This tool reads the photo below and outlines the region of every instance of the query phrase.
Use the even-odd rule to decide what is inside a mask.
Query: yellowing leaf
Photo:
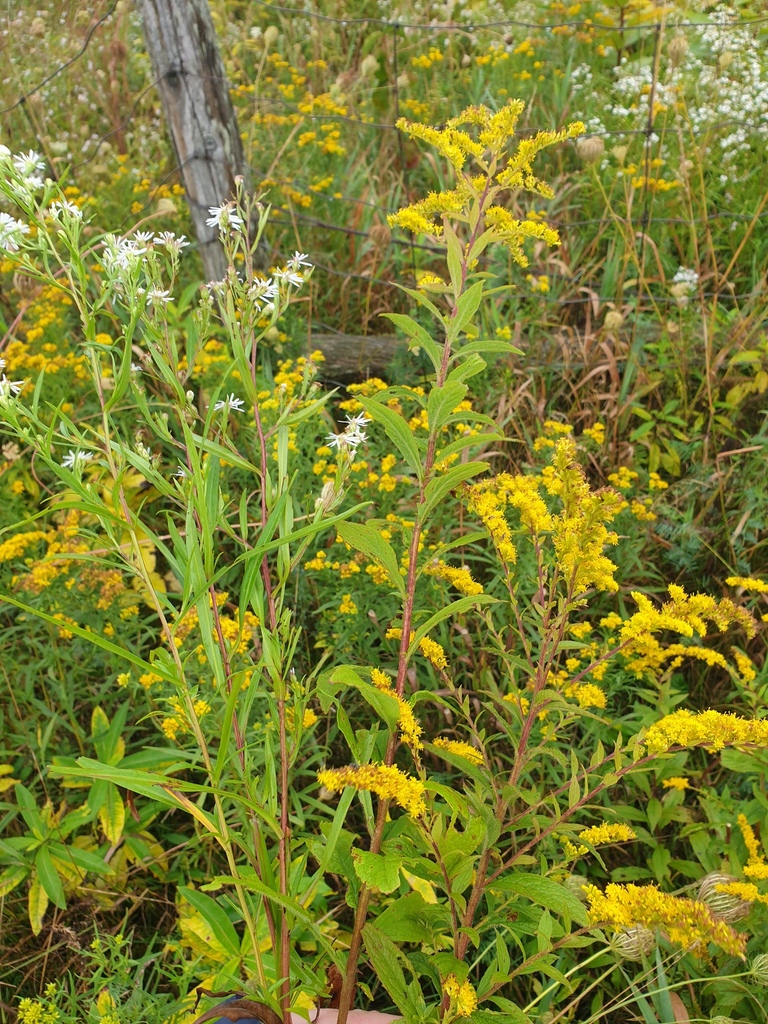
[[[48,907],[49,898],[36,875],[28,892],[28,909],[30,924],[32,931],[35,936],[39,935],[42,929],[42,922]]]
[[[436,904],[438,901],[434,888],[430,882],[413,874],[401,867],[401,873],[412,889],[420,894],[426,903],[432,904]]]
[[[106,797],[104,802],[99,810],[99,818],[103,833],[112,845],[116,845],[120,841],[125,823],[125,806],[117,788],[113,783],[108,783]]]
[[[93,708],[91,719],[91,736],[96,736],[108,730],[110,725],[109,719],[104,711],[99,705]]]

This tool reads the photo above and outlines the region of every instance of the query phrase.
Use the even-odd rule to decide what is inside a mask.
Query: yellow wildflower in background
[[[472,985],[467,981],[460,984],[455,976],[452,974],[444,981],[443,990],[455,1005],[455,1012],[458,1017],[470,1017],[477,1007],[478,1001],[476,992]]]
[[[760,894],[757,886],[751,883],[737,882],[729,882],[727,883],[718,883],[715,887],[717,891],[730,895],[749,903],[758,902],[768,904],[768,895]]]
[[[596,444],[600,446],[605,442],[605,425],[599,422],[590,427],[583,430],[583,435],[591,439]]]
[[[328,769],[318,772],[318,783],[333,792],[338,792],[349,786],[359,790],[374,792],[382,799],[392,800],[413,816],[420,816],[427,810],[424,801],[425,786],[421,781],[405,774],[396,767],[382,764],[370,764],[363,766],[348,766],[336,769]]]
[[[357,614],[358,610],[357,606],[352,599],[351,594],[344,594],[338,610],[340,614],[351,615]]]
[[[716,919],[705,903],[661,892],[655,885],[641,886],[610,883],[603,894],[595,885],[585,885],[584,889],[589,905],[589,916],[594,924],[612,927],[618,931],[640,925],[653,929],[660,928],[667,932],[672,942],[697,954],[706,954],[706,946],[712,942],[731,955],[743,958],[746,939],[724,922]]]
[[[736,587],[740,587],[748,591],[763,594],[768,594],[768,583],[762,580],[738,576],[730,576],[725,581],[728,586]]]
[[[465,742],[441,738],[438,738],[433,741],[434,746],[464,758],[474,764],[478,765],[483,763],[483,755],[478,749]]]
[[[670,777],[662,781],[662,787],[666,789],[674,789],[682,792],[690,788],[690,783],[688,777]]]
[[[731,648],[731,653],[736,664],[738,674],[743,682],[747,684],[753,682],[757,675],[754,664],[748,656],[736,648]]]
[[[746,747],[768,747],[768,720],[750,720],[712,710],[696,713],[683,708],[659,720],[648,729],[644,744],[650,754],[666,752],[672,746],[690,747],[701,746],[712,752],[720,750],[727,746]]]

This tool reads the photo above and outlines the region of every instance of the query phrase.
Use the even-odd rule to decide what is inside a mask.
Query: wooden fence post
[[[242,175],[248,187],[249,176],[234,110],[231,103],[223,64],[207,0],[137,0],[143,23],[146,44],[153,66],[169,131],[182,173],[206,280],[222,280],[226,271],[226,262],[217,227],[208,227],[209,207],[219,206],[234,195],[234,177]]]

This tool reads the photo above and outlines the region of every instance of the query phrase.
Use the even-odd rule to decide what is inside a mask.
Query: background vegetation
[[[420,498],[419,476],[379,421],[347,462],[326,442],[344,421],[387,399],[425,449],[431,428],[423,403],[435,376],[428,349],[406,323],[380,314],[409,314],[439,342],[451,326],[434,326],[417,297],[447,267],[441,242],[389,223],[387,215],[453,183],[445,160],[393,128],[397,117],[440,126],[466,106],[524,100],[516,140],[581,119],[587,132],[542,151],[534,166],[555,197],[521,191],[504,200],[511,213],[559,229],[561,245],[526,242],[527,266],[501,244],[485,250],[478,269],[491,275],[470,336],[490,342],[446,429],[446,444],[469,437],[492,474],[543,480],[559,439],[570,438],[593,494],[609,486],[625,498],[612,526],[616,589],[589,585],[588,606],[567,605],[568,647],[559,648],[560,688],[612,647],[611,631],[635,613],[637,592],[663,603],[669,585],[735,600],[755,616],[754,634],[712,631],[702,655],[638,666],[619,656],[591,681],[603,696],[569,694],[532,728],[546,756],[525,770],[530,793],[556,792],[571,810],[570,779],[678,707],[721,709],[759,720],[765,709],[764,592],[725,585],[726,578],[758,578],[766,564],[766,271],[767,12],[764,5],[609,3],[328,4],[308,10],[232,0],[211,3],[256,191],[273,206],[263,234],[276,267],[297,251],[308,254],[313,274],[270,312],[249,307],[260,340],[253,378],[236,345],[243,317],[203,320],[195,246],[158,260],[155,287],[170,290],[161,322],[118,298],[97,242],[104,232],[190,235],[181,171],[169,146],[133,6],[42,2],[4,14],[3,142],[15,155],[36,149],[85,223],[67,265],[83,262],[80,294],[52,259],[50,279],[22,267],[11,250],[0,267],[3,371],[35,415],[20,427],[3,405],[0,527],[3,704],[0,708],[0,1014],[26,1022],[188,1019],[196,986],[233,991],[247,983],[265,999],[284,996],[275,933],[256,896],[202,888],[233,871],[210,826],[211,794],[199,791],[204,746],[220,754],[229,795],[246,779],[250,809],[224,808],[233,847],[248,842],[253,863],[308,913],[292,917],[293,1007],[327,1004],[353,935],[361,887],[373,890],[370,913],[435,1013],[462,1016],[461,985],[485,997],[475,1019],[536,1020],[765,1020],[766,906],[704,890],[723,921],[743,920],[748,956],[684,953],[664,929],[631,948],[578,922],[582,882],[651,884],[691,897],[715,874],[734,877],[766,855],[765,755],[744,744],[721,755],[680,749],[587,802],[579,827],[605,821],[631,826],[633,840],[574,858],[562,844],[578,836],[563,826],[519,865],[575,894],[569,917],[549,896],[487,903],[462,974],[451,915],[477,878],[493,778],[514,773],[526,708],[498,712],[505,695],[525,698],[528,674],[514,658],[539,625],[519,626],[512,611],[456,600],[455,579],[428,573],[419,579],[419,611],[448,665],[409,652],[388,635],[404,605],[381,560],[322,517],[376,518],[404,571]],[[382,863],[351,854],[377,827],[371,797],[317,786],[319,769],[384,758],[403,708],[371,698],[370,667],[390,668],[432,744],[417,756],[444,798],[441,844],[455,859],[445,894],[406,815],[395,810]],[[507,600],[497,537],[457,481],[432,511],[421,554],[468,569],[487,597]],[[394,332],[417,340],[398,354],[385,380],[339,384],[314,353],[313,334]],[[241,555],[262,543],[263,465],[276,475],[283,549],[269,565],[280,613],[271,624]],[[391,949],[362,957],[357,1004],[422,1013],[381,969]],[[290,818],[291,850],[252,826],[253,808]],[[264,684],[265,628],[279,639],[282,691]],[[165,796],[141,771],[172,776],[197,812]],[[280,804],[279,745],[290,746],[291,799]],[[228,395],[260,407],[263,433],[229,404]],[[83,756],[137,777],[124,776],[76,772]],[[231,734],[233,685],[246,737],[218,742]],[[79,457],[113,437],[115,462]],[[546,827],[532,810],[515,850]],[[432,745],[438,737],[480,751],[476,759]],[[366,668],[357,681],[328,675],[339,663]],[[178,473],[179,462],[200,486],[197,507]],[[185,668],[183,693],[169,666],[174,646]],[[414,745],[402,739],[397,764],[413,769]],[[537,591],[520,583],[519,600],[533,610]],[[119,494],[127,529],[108,518]],[[193,535],[200,552],[200,578],[192,574]],[[405,910],[418,895],[420,914],[401,922]],[[250,259],[243,246],[232,258],[242,272]]]

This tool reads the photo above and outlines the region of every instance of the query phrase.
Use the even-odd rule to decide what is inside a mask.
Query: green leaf
[[[427,903],[419,892],[413,891],[396,900],[376,918],[376,928],[391,940],[399,942],[432,943],[437,936],[445,933],[450,927],[450,915],[446,905],[438,903]]]
[[[400,883],[400,869],[403,863],[403,858],[397,853],[375,853],[364,850],[353,850],[352,855],[356,873],[359,879],[368,886],[387,894],[396,890]]]
[[[468,386],[458,381],[450,381],[441,387],[435,386],[430,389],[427,406],[429,427],[431,431],[438,431],[445,425],[447,418],[463,400],[468,390]]]
[[[182,896],[200,915],[209,927],[219,944],[233,957],[238,957],[240,953],[240,941],[236,931],[222,907],[212,897],[186,886],[179,886],[178,891]]]
[[[411,644],[411,650],[415,650],[420,640],[430,632],[438,623],[451,616],[460,614],[480,604],[495,603],[497,599],[487,594],[479,594],[461,598],[448,604],[436,612],[423,624],[415,632],[414,639]]]
[[[60,860],[65,862],[70,861],[83,870],[106,876],[114,874],[113,868],[95,853],[72,846],[65,846],[64,844],[50,843],[50,852]]]
[[[419,519],[423,522],[434,508],[442,501],[444,497],[458,486],[462,482],[475,476],[488,469],[487,462],[474,461],[459,464],[451,467],[446,471],[435,477],[428,483],[424,493],[424,501],[419,510]],[[442,452],[440,458],[444,457]]]
[[[406,1013],[408,1002],[408,995],[406,979],[399,961],[402,955],[395,944],[384,934],[372,925],[368,923],[363,930],[363,937],[366,949],[377,976],[397,1007],[402,1013]]]
[[[28,912],[31,929],[35,936],[39,935],[42,929],[42,921],[48,908],[49,898],[38,877],[34,877],[28,893]]]
[[[497,891],[514,892],[547,909],[559,914],[566,914],[580,925],[588,927],[589,921],[585,907],[577,897],[562,885],[546,877],[529,873],[514,873],[494,880],[490,888]]]
[[[448,338],[451,343],[455,341],[473,318],[482,300],[484,285],[484,281],[479,281],[472,285],[462,294],[457,303],[457,314],[448,321]]]
[[[398,327],[411,339],[426,351],[437,372],[442,360],[443,348],[435,342],[426,330],[411,317],[403,314],[391,313],[384,313],[383,315]]]
[[[488,353],[502,353],[520,355],[524,355],[523,352],[508,342],[498,339],[487,339],[472,342],[462,345],[456,354],[460,358],[475,353],[479,354]]]
[[[370,398],[360,400],[367,415],[373,420],[382,424],[388,436],[420,481],[422,476],[422,462],[418,445],[414,436],[404,419],[398,413],[381,403]]]
[[[42,846],[38,851],[35,858],[35,865],[38,878],[47,895],[54,904],[61,909],[66,909],[66,899],[64,893],[63,884],[52,861],[50,853],[46,846]]]
[[[353,667],[342,665],[333,670],[323,681],[320,686],[321,698],[323,689],[327,689],[328,684],[334,687],[342,686],[353,687],[358,690],[380,718],[385,722],[389,729],[393,731],[397,725],[400,711],[396,698],[391,695],[379,690],[370,683],[364,681]],[[324,705],[326,711],[331,704]]]
[[[385,571],[393,586],[400,591],[401,595],[405,596],[405,585],[399,570],[399,566],[395,552],[391,545],[380,533],[377,529],[368,524],[338,523],[337,530],[343,541],[364,554],[371,559]]]

